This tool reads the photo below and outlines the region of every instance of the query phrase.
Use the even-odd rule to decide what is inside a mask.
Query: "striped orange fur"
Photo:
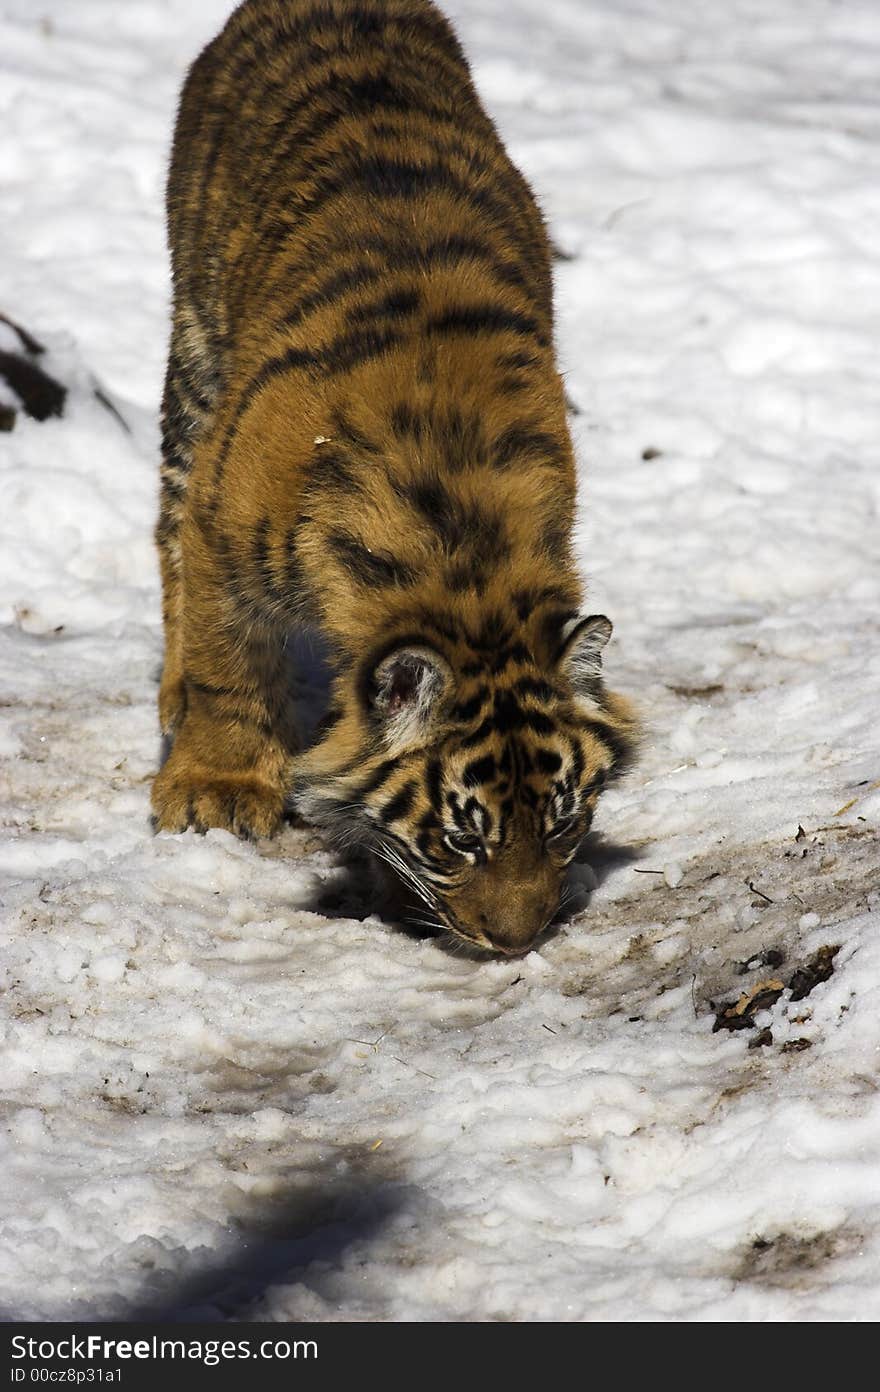
[[[569,550],[576,481],[563,392],[554,357],[549,241],[537,205],[476,95],[464,55],[446,19],[426,0],[246,0],[192,67],[181,96],[168,188],[175,312],[164,400],[160,546],[166,649],[159,704],[162,730],[174,743],[152,789],[155,823],[166,831],[221,826],[245,835],[271,834],[291,801],[328,831],[359,840],[390,864],[439,923],[482,948],[524,951],[554,914],[565,869],[587,827],[601,786],[626,760],[636,728],[629,705],[601,682],[601,650],[611,630],[607,619],[579,616],[583,590]],[[318,743],[302,751],[290,707],[283,647],[285,633],[304,624],[318,630],[334,658],[332,702]]]

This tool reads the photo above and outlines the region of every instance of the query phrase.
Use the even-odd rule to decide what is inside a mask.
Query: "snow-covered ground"
[[[455,0],[451,4],[485,98],[571,259],[558,263],[560,338],[584,480],[580,549],[594,604],[616,621],[608,677],[637,698],[650,728],[639,766],[603,800],[576,916],[523,962],[473,961],[383,923],[307,831],[254,847],[222,834],[152,837],[147,824],[161,637],[152,530],[156,496],[157,410],[169,307],[161,196],[174,102],[185,67],[230,9],[224,0],[0,0],[0,308],[48,344],[46,365],[72,388],[65,417],[0,435],[0,759],[3,1095],[0,1304],[8,1317],[196,1315],[266,1319],[863,1320],[880,1318],[880,740],[880,502],[877,328],[880,321],[880,8],[869,0]],[[717,1010],[775,979],[752,1029],[712,1031]],[[796,1001],[788,984],[822,947],[838,947],[832,976]],[[96,380],[120,410],[130,434],[92,394]]]

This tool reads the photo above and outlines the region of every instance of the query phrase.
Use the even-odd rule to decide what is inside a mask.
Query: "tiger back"
[[[168,831],[219,826],[253,837],[273,833],[290,804],[348,844],[355,839],[392,868],[438,924],[481,948],[525,951],[555,913],[566,865],[587,829],[602,784],[625,764],[636,732],[632,710],[601,681],[601,652],[612,628],[602,616],[581,617],[582,589],[569,547],[576,480],[563,389],[554,359],[550,247],[539,209],[476,95],[463,53],[446,19],[426,0],[246,0],[192,67],[181,95],[168,186],[168,219],[174,290],[173,324],[163,406],[163,465],[158,528],[166,646],[159,707],[171,753],[153,783],[155,824]],[[283,638],[298,625],[316,628],[334,658],[332,700],[317,743],[302,749],[291,707]]]

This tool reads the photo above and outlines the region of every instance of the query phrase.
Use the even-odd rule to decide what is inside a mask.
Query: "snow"
[[[871,0],[710,0],[456,0],[450,3],[487,104],[541,199],[566,260],[558,263],[559,338],[584,476],[577,538],[594,608],[614,618],[608,676],[638,700],[649,730],[638,766],[601,801],[594,844],[573,873],[574,912],[558,933],[521,962],[475,961],[381,921],[360,885],[303,829],[253,847],[222,833],[151,836],[148,785],[159,754],[154,700],[162,644],[152,531],[156,500],[157,414],[169,309],[161,195],[174,105],[184,68],[228,13],[227,1],[5,0],[0,13],[0,181],[4,235],[1,308],[47,344],[46,366],[71,388],[65,417],[0,435],[0,745],[3,1097],[0,1306],[7,1316],[407,1320],[868,1320],[880,1317],[880,978],[878,835],[879,398],[876,389],[879,12]],[[716,1007],[838,945],[833,974],[797,1002],[788,990],[745,1031],[713,1030]],[[93,394],[97,383],[123,416],[127,431]]]

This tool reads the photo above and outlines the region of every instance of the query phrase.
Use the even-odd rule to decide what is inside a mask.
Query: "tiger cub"
[[[246,0],[195,62],[183,87],[167,189],[175,307],[164,398],[161,506],[158,527],[166,647],[159,701],[161,728],[174,744],[153,785],[154,824],[167,831],[223,827],[245,836],[270,835],[290,804],[349,843],[355,839],[393,867],[438,923],[470,943],[505,955],[525,952],[557,911],[565,868],[589,826],[599,791],[627,757],[635,732],[630,706],[603,686],[600,655],[612,628],[604,616],[580,616],[581,586],[570,551],[575,475],[561,382],[554,363],[550,253],[542,216],[476,95],[462,50],[448,22],[428,0]],[[290,709],[284,635],[304,625],[317,629],[335,661],[331,705],[318,741],[302,750]]]

